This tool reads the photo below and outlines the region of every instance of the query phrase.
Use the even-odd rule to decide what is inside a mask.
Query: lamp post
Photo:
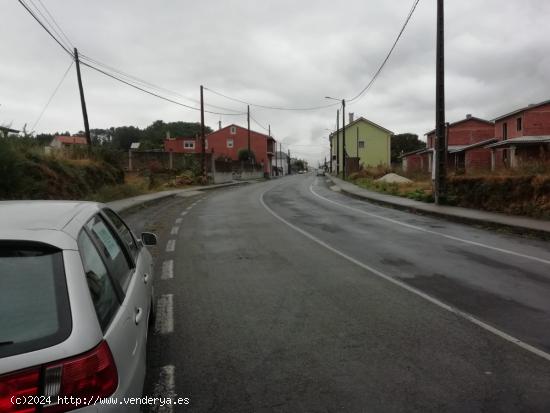
[[[342,135],[343,133],[342,141],[343,141],[342,145],[343,149],[342,159],[342,163],[343,169],[342,167],[343,178],[345,181],[346,177],[346,147],[345,126],[345,106],[346,102],[345,99],[339,99],[327,96],[324,97],[327,99],[341,101],[342,105]],[[338,130],[335,132],[338,133]]]

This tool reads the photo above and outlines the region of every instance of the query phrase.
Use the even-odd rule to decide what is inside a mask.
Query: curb
[[[456,214],[452,214],[411,205],[404,205],[400,203],[368,196],[369,195],[355,193],[344,188],[335,181],[332,176],[327,175],[333,185],[338,187],[341,193],[352,198],[369,202],[374,204],[421,215],[433,216],[455,222],[472,225],[484,228],[495,229],[503,229],[518,235],[529,235],[546,240],[550,240],[550,231],[545,229],[522,226],[518,224],[480,218],[469,217]],[[390,195],[383,194],[385,197]]]
[[[234,182],[205,186],[193,187],[177,190],[162,191],[157,193],[141,195],[135,197],[117,200],[116,201],[108,202],[107,205],[117,213],[128,213],[140,208],[143,208],[162,200],[176,196],[182,193],[194,191],[207,191],[229,187],[254,183],[254,181],[240,181],[238,182]],[[128,205],[118,205],[116,204],[128,203]],[[151,198],[147,196],[151,194]]]

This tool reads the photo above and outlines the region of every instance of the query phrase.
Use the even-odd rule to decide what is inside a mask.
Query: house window
[[[363,141],[359,141],[358,144],[358,148],[361,149],[365,148],[365,142]]]
[[[507,138],[507,124],[508,123],[504,122],[502,127],[503,139],[504,140],[508,139]]]
[[[517,130],[517,131],[521,131],[522,129],[522,118],[517,118],[516,122]]]
[[[228,138],[227,141],[227,148],[233,148],[234,146],[234,142],[232,138]]]
[[[231,135],[235,135],[236,133],[236,128],[235,126],[231,126],[230,129],[230,133]]]
[[[195,147],[195,142],[193,141],[183,141],[183,145],[184,149],[194,149]]]

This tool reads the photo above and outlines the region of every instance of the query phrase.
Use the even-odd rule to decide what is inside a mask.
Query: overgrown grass
[[[371,168],[365,168],[358,172],[350,175],[349,180],[355,184],[366,189],[390,195],[405,197],[416,200],[426,202],[433,202],[432,187],[428,175],[426,178],[425,174],[417,174],[417,179],[410,183],[390,183],[376,180],[393,171],[389,167],[382,166]],[[394,171],[399,175],[403,175],[401,170]],[[411,175],[409,179],[413,178]]]

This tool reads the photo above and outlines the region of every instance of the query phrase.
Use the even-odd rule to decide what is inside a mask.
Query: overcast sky
[[[249,102],[275,106],[298,107],[331,104],[323,96],[350,98],[357,94],[369,81],[391,46],[412,5],[412,0],[279,1],[73,0],[42,0],[73,44],[85,55],[142,79],[187,97],[169,96],[195,107],[200,85]],[[446,2],[446,119],[453,122],[468,114],[489,119],[531,103],[550,99],[550,48],[550,2],[545,0],[455,0]],[[348,109],[397,133],[410,132],[422,135],[435,126],[435,0],[421,0],[394,53],[373,87]],[[0,53],[0,124],[20,129],[26,122],[30,129],[71,62],[70,58],[48,35],[16,0],[1,0]],[[91,129],[130,125],[144,127],[155,120],[199,122],[200,113],[152,97],[83,67],[82,72]],[[327,128],[335,128],[336,107],[303,112],[277,111],[251,107],[252,116],[265,126],[269,124],[276,139],[298,156],[315,161],[328,154]],[[79,131],[83,126],[74,65],[36,127],[36,132]],[[206,91],[205,102],[240,112],[246,111],[245,105],[219,97]],[[206,123],[215,129],[220,118],[223,126],[233,122],[246,127],[246,116],[206,115]],[[253,130],[263,131],[260,126],[252,123]],[[212,111],[225,111],[207,106]]]

